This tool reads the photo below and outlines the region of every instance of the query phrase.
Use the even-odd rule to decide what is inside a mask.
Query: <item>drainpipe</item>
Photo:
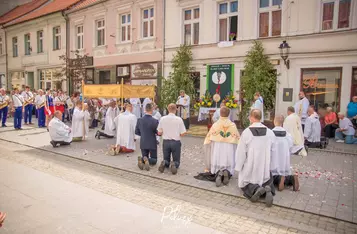
[[[3,88],[6,88],[6,90],[10,90],[9,81],[8,63],[8,56],[7,41],[7,33],[5,29],[2,26],[2,30],[3,28],[5,32],[5,53],[6,63],[5,61],[6,65],[5,64],[6,68],[6,87]]]
[[[62,15],[64,18],[66,22],[66,74],[67,88],[67,92],[70,96],[71,92],[71,81],[69,75],[68,66],[67,62],[70,55],[70,28],[69,19],[67,15],[62,10]]]

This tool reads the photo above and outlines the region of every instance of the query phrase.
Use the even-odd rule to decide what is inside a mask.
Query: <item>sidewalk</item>
[[[323,215],[357,223],[357,154],[357,150],[355,146],[349,146],[331,142],[328,150],[335,151],[340,151],[341,153],[323,151],[319,150],[316,151],[310,150],[308,157],[302,158],[298,156],[292,156],[292,167],[295,172],[299,174],[300,184],[301,187],[299,192],[293,192],[288,189],[282,192],[278,192],[274,199],[274,204],[291,208]],[[89,138],[84,142],[74,143],[70,146],[66,147],[53,148],[49,143],[49,135],[45,129],[31,128],[21,131],[16,131],[9,127],[0,129],[0,139],[16,142],[30,146],[43,149],[113,167],[192,186],[236,196],[243,196],[237,185],[237,176],[235,175],[228,186],[217,188],[214,183],[201,181],[195,179],[192,177],[204,169],[203,139],[198,137],[184,137],[183,142],[180,171],[174,176],[167,172],[162,174],[157,171],[157,166],[153,167],[149,172],[139,170],[137,166],[137,161],[138,151],[132,154],[115,156],[109,156],[107,152],[109,145],[115,144],[115,139],[104,139],[98,140],[94,138],[95,131],[91,129]],[[159,147],[159,162],[162,158],[162,149]],[[139,145],[137,141],[137,149],[139,149]]]

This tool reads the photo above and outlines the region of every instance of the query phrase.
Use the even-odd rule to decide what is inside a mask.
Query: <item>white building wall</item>
[[[352,67],[357,67],[357,0],[352,0],[351,11],[350,28],[343,31],[321,32],[322,4],[321,0],[283,0],[282,5],[282,29],[281,36],[260,39],[263,43],[265,50],[272,60],[279,59],[280,65],[275,66],[279,74],[278,79],[276,112],[285,114],[287,107],[293,105],[298,98],[297,96],[300,89],[301,73],[301,68],[313,68],[342,67],[341,111],[345,111],[350,98],[351,89]],[[165,60],[164,73],[166,78],[171,70],[170,62],[176,49],[183,43],[183,9],[200,6],[200,32],[199,45],[192,46],[193,56],[193,66],[201,75],[201,85],[200,90],[203,94],[206,89],[206,65],[221,64],[234,64],[235,68],[234,87],[238,92],[240,81],[240,70],[244,68],[244,58],[254,40],[258,39],[259,25],[259,0],[239,0],[238,13],[238,39],[231,48],[218,48],[218,4],[222,2],[218,0],[189,0],[185,1],[167,1],[165,29]],[[291,45],[290,56],[290,69],[288,70],[281,59],[278,48],[284,39]],[[293,102],[282,102],[282,94],[283,88],[293,88]]]

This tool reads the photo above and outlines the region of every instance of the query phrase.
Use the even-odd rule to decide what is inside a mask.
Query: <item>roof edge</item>
[[[88,8],[99,4],[105,2],[109,0],[100,0],[98,1],[93,3],[82,8],[76,9],[72,10],[74,9],[68,9],[65,13],[65,15],[71,14],[77,12]],[[87,0],[83,0],[80,2],[82,2]],[[80,4],[79,2],[76,4]]]

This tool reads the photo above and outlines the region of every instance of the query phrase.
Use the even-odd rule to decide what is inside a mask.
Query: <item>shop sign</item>
[[[70,59],[70,61],[69,62],[71,67],[77,66],[78,64],[78,63],[82,62],[82,66],[93,66],[93,58],[92,56],[88,56],[82,59]]]
[[[139,78],[156,78],[157,76],[158,64],[156,63],[147,63],[143,64],[137,64],[131,65],[131,77],[132,79]]]
[[[325,83],[320,83],[318,78],[315,74],[314,76],[304,76],[303,79],[303,88],[306,89],[311,88],[316,89],[314,88],[321,89],[335,89],[339,88],[338,84],[330,83],[329,84],[324,82]]]

